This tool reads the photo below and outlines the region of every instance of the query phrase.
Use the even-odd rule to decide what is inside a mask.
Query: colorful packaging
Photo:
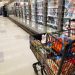
[[[69,61],[68,61],[63,64],[62,73],[64,75],[75,75],[75,64],[71,63],[73,60]]]
[[[62,43],[62,39],[60,38],[54,42],[52,48],[54,50],[58,53],[62,50],[62,45],[63,47]]]

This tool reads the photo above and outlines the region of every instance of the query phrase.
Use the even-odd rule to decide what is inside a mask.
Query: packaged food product
[[[65,75],[75,75],[75,62],[74,64],[73,60],[72,60],[65,62],[63,65],[62,70],[62,74]]]
[[[52,48],[54,50],[58,53],[62,50],[62,39],[60,38],[54,42]]]
[[[58,66],[60,66],[61,61],[61,57],[59,56],[57,56],[55,61]]]
[[[50,68],[54,73],[56,75],[57,75],[58,69],[58,67],[56,63],[52,60],[51,59],[47,59],[47,62]]]
[[[72,52],[74,52],[75,54],[75,43],[73,43],[72,48]]]

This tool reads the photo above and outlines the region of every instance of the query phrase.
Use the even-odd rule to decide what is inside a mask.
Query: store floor
[[[33,72],[32,64],[37,61],[29,47],[29,34],[24,31],[8,19],[0,16],[0,75],[35,75],[34,70]]]

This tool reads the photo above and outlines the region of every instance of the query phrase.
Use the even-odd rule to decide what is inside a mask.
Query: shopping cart
[[[39,75],[39,73],[40,71],[42,75],[75,75],[75,40],[72,40],[66,36],[62,35],[58,33],[42,33],[44,34],[40,34],[32,35],[30,37],[30,47],[32,51],[36,58],[37,58],[38,62],[34,63],[33,66],[34,70],[37,75]],[[37,66],[40,66],[40,68],[37,68]]]

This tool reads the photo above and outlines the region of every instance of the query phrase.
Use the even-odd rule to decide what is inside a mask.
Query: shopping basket
[[[53,33],[42,33],[44,34],[40,34],[32,35],[30,37],[30,47],[32,51],[36,58],[37,58],[38,62],[33,64],[33,67],[36,74],[39,75],[39,71],[40,71],[42,75],[75,75],[75,40],[72,40],[66,36],[63,35],[65,34]],[[37,69],[37,65],[41,66],[40,67],[40,70]]]

